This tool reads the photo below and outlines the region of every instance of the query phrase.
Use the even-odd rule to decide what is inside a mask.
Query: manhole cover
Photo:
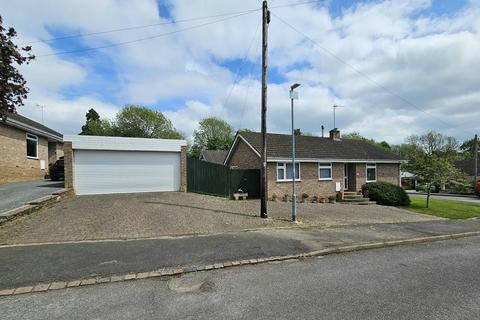
[[[203,279],[197,279],[190,277],[182,277],[178,278],[174,278],[168,281],[168,285],[169,289],[176,292],[181,293],[189,293],[206,292],[210,292],[214,290],[214,283],[211,281]]]

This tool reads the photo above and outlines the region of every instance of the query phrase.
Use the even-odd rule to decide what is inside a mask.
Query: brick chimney
[[[331,130],[330,129],[329,136],[330,134],[330,139],[337,141],[340,141],[341,139],[340,131],[336,128],[335,128]]]

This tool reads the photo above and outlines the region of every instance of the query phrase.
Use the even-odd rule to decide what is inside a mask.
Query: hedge
[[[408,195],[404,189],[397,185],[385,182],[373,182],[362,185],[362,191],[364,195],[369,197],[372,201],[376,201],[377,204],[391,206],[408,206],[410,203],[410,199]]]

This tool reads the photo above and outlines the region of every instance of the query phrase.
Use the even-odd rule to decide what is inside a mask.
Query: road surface
[[[64,181],[36,180],[38,181],[19,182],[0,185],[0,213],[25,205],[28,202],[51,194],[64,188]]]
[[[211,319],[430,319],[480,319],[480,278],[478,268],[480,264],[480,237],[469,237],[464,239],[335,255],[301,261],[286,262],[195,273],[168,280],[142,280],[85,287],[41,293],[5,297],[0,300],[2,319]]]

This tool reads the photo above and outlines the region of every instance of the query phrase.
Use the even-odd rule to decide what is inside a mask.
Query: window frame
[[[318,180],[321,181],[332,181],[333,179],[333,166],[331,162],[330,163],[326,162],[319,162],[318,165]],[[322,178],[320,173],[321,169],[329,169],[330,171],[330,177],[328,178]]]
[[[366,183],[375,182],[377,181],[377,164],[375,163],[366,163]],[[368,180],[368,169],[374,169],[375,171],[375,179],[373,180]]]
[[[39,159],[38,154],[38,150],[39,140],[38,136],[28,133],[26,133],[26,154],[28,159],[33,159],[37,160]],[[29,156],[28,153],[28,140],[36,142],[35,143],[35,152],[36,156]]]
[[[276,171],[276,176],[277,182],[290,182],[293,180],[289,178],[286,178],[287,173],[286,172],[287,168],[287,164],[291,164],[293,162],[289,161],[291,162],[277,162]],[[295,179],[295,181],[301,181],[301,167],[300,162],[295,162],[296,166],[298,163],[298,178]],[[279,167],[283,167],[283,178],[281,179],[279,179],[278,171]]]

